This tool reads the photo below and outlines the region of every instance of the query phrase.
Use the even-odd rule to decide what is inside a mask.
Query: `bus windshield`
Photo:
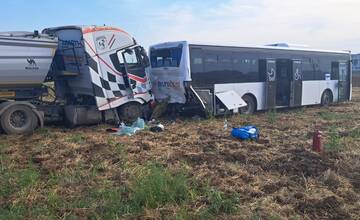
[[[181,61],[182,53],[182,47],[175,47],[173,48],[159,49],[155,49],[151,50],[151,64],[152,68],[165,67],[179,67]]]

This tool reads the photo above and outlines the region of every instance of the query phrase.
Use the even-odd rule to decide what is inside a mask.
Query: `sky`
[[[138,42],[146,47],[153,44],[168,41],[184,40],[222,44],[229,44],[242,46],[247,45],[261,45],[283,42],[292,44],[305,45],[313,48],[337,50],[349,50],[360,54],[360,0],[224,0],[220,1],[212,0],[62,0],[58,1],[42,0],[2,0],[0,11],[0,31],[24,31],[40,30],[49,27],[78,24],[110,25],[122,28],[134,36]]]

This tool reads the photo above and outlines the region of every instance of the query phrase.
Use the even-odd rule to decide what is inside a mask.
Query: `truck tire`
[[[13,105],[4,112],[1,116],[0,121],[2,129],[6,134],[29,134],[33,133],[33,132],[37,126],[38,122],[38,120],[36,116],[30,107],[23,105]]]
[[[133,122],[138,118],[142,118],[143,116],[143,109],[141,104],[136,102],[132,102],[125,104],[118,108],[118,112],[120,120],[127,122]]]
[[[242,98],[247,104],[247,106],[242,108],[240,108],[241,115],[242,114],[253,114],[256,110],[256,101],[252,96],[248,95],[244,95]]]

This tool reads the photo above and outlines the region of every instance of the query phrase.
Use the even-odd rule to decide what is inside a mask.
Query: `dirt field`
[[[132,137],[118,137],[106,133],[106,125],[69,130],[64,128],[49,128],[41,129],[31,136],[0,136],[0,219],[49,219],[161,219],[356,219],[360,218],[360,89],[356,89],[353,102],[339,104],[326,108],[312,107],[268,113],[261,113],[251,116],[234,116],[228,119],[231,126],[254,125],[258,126],[261,132],[261,143],[239,141],[230,137],[230,130],[224,131],[224,118],[199,121],[186,120],[166,125],[166,131],[161,133],[142,132]],[[315,123],[321,125],[325,150],[321,155],[311,151],[312,137]]]

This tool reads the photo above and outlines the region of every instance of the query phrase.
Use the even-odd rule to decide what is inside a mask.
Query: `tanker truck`
[[[7,134],[26,134],[31,133],[38,127],[42,127],[45,122],[64,122],[70,127],[108,122],[132,121],[145,115],[153,98],[148,72],[149,62],[146,52],[136,41],[132,36],[122,29],[108,26],[63,26],[61,27],[47,28],[40,33],[36,31],[32,32],[14,32],[0,33],[0,129]]]

